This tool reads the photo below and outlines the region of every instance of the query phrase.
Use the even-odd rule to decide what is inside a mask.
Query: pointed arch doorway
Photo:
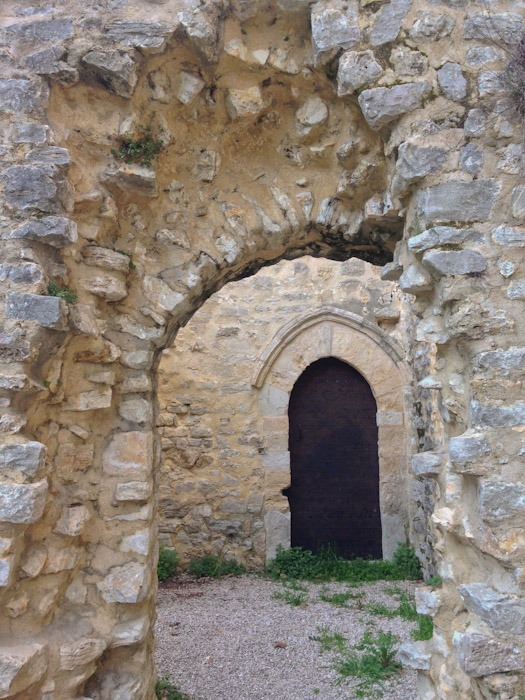
[[[314,551],[329,547],[345,558],[352,558],[357,556],[379,558],[383,557],[379,487],[378,430],[376,420],[377,406],[369,384],[358,371],[346,363],[333,357],[327,357],[314,362],[305,369],[295,384],[290,397],[289,410],[289,441],[291,476],[291,486],[285,493],[289,500],[291,516],[291,545]]]

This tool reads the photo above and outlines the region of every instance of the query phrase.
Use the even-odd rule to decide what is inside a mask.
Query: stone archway
[[[508,54],[489,52],[491,40],[509,44],[523,33],[523,19],[510,1],[491,14],[457,2],[431,10],[417,1],[360,6],[354,1],[324,0],[314,4],[281,0],[273,7],[241,2],[151,6],[150,19],[142,21],[143,5],[129,2],[109,17],[94,3],[29,9],[10,1],[1,5],[7,60],[1,80],[0,108],[6,144],[2,182],[5,324],[3,329],[1,536],[2,629],[6,630],[4,697],[40,695],[64,699],[81,693],[96,698],[150,698],[153,694],[150,626],[155,588],[152,581],[155,483],[158,444],[152,434],[156,359],[203,300],[227,281],[246,275],[273,261],[306,253],[342,259],[355,255],[388,267],[383,271],[416,298],[409,305],[415,336],[410,358],[417,383],[412,418],[421,452],[412,463],[420,487],[413,494],[445,584],[428,609],[437,617],[434,641],[412,653],[428,697],[469,699],[506,686],[514,696],[524,691],[522,628],[507,623],[512,610],[523,607],[523,490],[517,441],[523,425],[521,386],[523,329],[520,318],[524,281],[518,278],[523,244],[523,187],[516,181],[521,135],[511,111],[499,111],[509,95],[486,68],[505,71]],[[154,168],[115,163],[110,156],[117,135],[150,120],[152,102],[168,146]]]
[[[409,523],[408,490],[409,430],[404,401],[410,380],[402,349],[376,326],[355,314],[341,309],[327,307],[319,309],[291,322],[279,331],[266,348],[254,373],[253,384],[260,389],[259,404],[264,426],[265,455],[262,462],[266,478],[265,501],[266,548],[267,559],[274,557],[278,545],[290,546],[290,514],[288,500],[281,492],[290,486],[290,461],[288,449],[288,406],[290,395],[297,380],[308,366],[321,358],[334,357],[354,367],[368,381],[377,403],[377,422],[379,433],[380,501],[383,539],[383,556],[389,559],[399,541],[406,541]]]

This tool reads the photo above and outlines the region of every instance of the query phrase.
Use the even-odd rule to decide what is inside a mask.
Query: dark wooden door
[[[289,405],[289,446],[291,457],[291,486],[285,493],[289,499],[291,514],[291,544],[314,551],[331,546],[343,557],[382,557],[379,493],[378,438],[376,420],[376,403],[368,383],[357,370],[335,358],[325,358],[310,365],[298,379],[292,392]]]

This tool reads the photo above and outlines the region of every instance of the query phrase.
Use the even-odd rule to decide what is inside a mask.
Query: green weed
[[[67,287],[63,287],[59,286],[56,282],[50,282],[48,286],[48,291],[49,295],[53,296],[58,297],[70,304],[74,304],[77,300],[77,296],[72,290]]]
[[[319,598],[321,601],[329,603],[335,606],[344,607],[348,607],[347,603],[350,598],[354,599],[359,596],[350,592],[331,592],[327,589],[322,589],[319,594]]]
[[[134,134],[126,134],[118,138],[118,149],[111,149],[111,153],[115,159],[128,164],[135,163],[145,166],[151,166],[152,161],[160,154],[164,147],[164,143],[154,132],[153,127],[146,125],[139,126]]]
[[[308,601],[308,589],[295,581],[292,580],[285,583],[283,590],[274,592],[273,597],[276,599],[280,599],[293,607],[298,607],[307,603]]]
[[[189,696],[179,690],[176,686],[172,684],[168,677],[165,676],[157,679],[155,689],[156,696],[157,700],[190,700]]]
[[[422,615],[417,615],[417,628],[413,630],[411,634],[413,639],[416,641],[425,641],[431,639],[433,635],[433,620],[430,616]]]
[[[159,557],[157,567],[157,574],[159,581],[164,582],[174,575],[178,561],[178,555],[175,549],[161,546],[159,550]]]
[[[430,577],[425,583],[430,586],[439,587],[441,586],[443,582],[441,576],[437,575],[433,575],[435,576]]]
[[[370,602],[365,605],[366,611],[373,615],[382,616],[386,617],[391,618],[395,617],[398,613],[396,609],[391,608],[381,603]]]
[[[321,647],[321,652],[326,652],[335,651],[341,653],[346,652],[346,640],[344,636],[337,632],[330,632],[328,627],[320,626],[317,629],[317,634],[309,637],[309,639],[320,643]]]
[[[212,555],[208,555],[201,558],[195,558],[191,559],[189,567],[189,572],[198,578],[206,577],[213,578],[219,578],[228,575],[238,576],[245,573],[245,567],[234,560],[224,560]]]
[[[400,598],[400,602],[399,607],[397,612],[399,616],[405,619],[410,620],[417,620],[419,616],[416,609],[415,601],[409,596],[405,593],[401,593]]]
[[[356,689],[354,697],[364,697],[368,698],[381,695],[382,686],[384,681],[398,674],[401,667],[400,663],[395,659],[397,649],[396,645],[397,639],[392,633],[379,632],[374,638],[370,632],[366,632],[354,650],[347,650],[336,663],[335,667],[341,677],[338,682],[342,683],[346,678],[353,677],[360,679]]]

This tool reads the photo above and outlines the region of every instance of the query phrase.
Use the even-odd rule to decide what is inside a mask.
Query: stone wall
[[[258,376],[279,362],[288,374],[299,356],[298,372],[307,360],[317,360],[337,351],[334,345],[329,350],[322,330],[339,333],[345,346],[338,351],[344,358],[354,349],[380,402],[387,382],[390,394],[397,381],[401,384],[398,397],[392,397],[388,410],[391,415],[396,403],[401,406],[400,425],[380,425],[381,434],[381,501],[386,557],[399,540],[406,540],[408,533],[407,445],[411,431],[403,400],[410,387],[408,371],[403,366],[408,349],[402,317],[402,296],[396,283],[380,280],[378,268],[355,258],[343,263],[306,257],[299,261],[279,263],[241,281],[231,283],[210,298],[178,333],[174,347],[163,351],[158,371],[159,428],[162,450],[159,509],[161,541],[176,548],[185,563],[193,556],[212,555],[237,558],[249,567],[261,568],[267,555],[272,556],[278,543],[289,546],[289,508],[280,491],[290,485],[287,424],[286,410],[289,393],[280,395],[278,379],[273,385],[273,415],[268,415],[269,382]],[[393,368],[388,352],[368,349],[365,323],[374,325],[383,345],[400,348]],[[289,335],[282,330],[299,326],[297,342],[308,347],[291,347]],[[355,321],[355,329],[342,325],[347,311]],[[311,321],[307,327],[300,326],[305,318]]]
[[[523,669],[524,550],[522,453],[523,403],[524,193],[520,180],[523,132],[504,73],[523,30],[523,0],[497,0],[486,5],[475,0],[393,0],[382,4],[353,0],[278,0],[275,5],[242,0],[152,2],[83,0],[32,5],[24,0],[5,0],[0,8],[0,80],[2,291],[4,325],[0,335],[1,385],[0,581],[2,585],[0,698],[82,698],[122,700],[153,698],[152,636],[157,532],[155,520],[160,447],[154,425],[158,352],[172,345],[178,329],[217,289],[270,263],[307,254],[341,260],[357,257],[383,267],[382,276],[410,294],[410,362],[417,388],[411,411],[419,451],[412,463],[420,534],[433,554],[444,586],[428,593],[426,607],[435,617],[434,639],[411,650],[411,663],[420,669],[421,695],[424,699],[517,698],[525,692]],[[166,145],[153,167],[119,162],[111,155],[119,136],[152,119]]]

